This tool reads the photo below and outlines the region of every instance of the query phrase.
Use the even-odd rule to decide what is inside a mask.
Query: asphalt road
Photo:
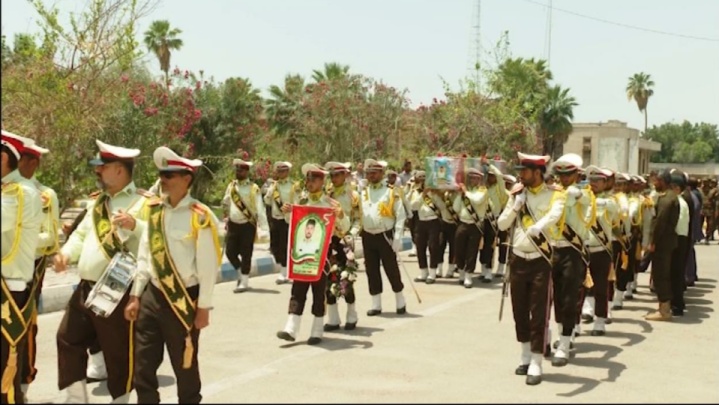
[[[457,281],[440,279],[435,285],[416,284],[423,303],[419,304],[408,283],[405,290],[409,314],[396,316],[393,296],[385,281],[382,316],[366,317],[370,302],[365,275],[357,281],[359,321],[357,330],[326,333],[320,346],[306,346],[312,320],[308,304],[296,343],[288,344],[274,335],[286,322],[290,285],[275,286],[275,275],[252,278],[253,291],[234,295],[232,282],[216,286],[211,324],[200,337],[200,357],[204,402],[224,403],[351,402],[359,403],[502,402],[604,403],[609,402],[698,402],[719,403],[719,330],[717,281],[719,277],[719,246],[697,246],[700,281],[686,293],[687,314],[669,323],[648,323],[642,317],[657,305],[648,289],[648,274],[641,274],[639,293],[618,312],[604,337],[592,337],[585,333],[577,339],[575,356],[565,368],[553,368],[548,360],[544,362],[544,383],[531,387],[513,373],[519,358],[519,345],[515,339],[509,299],[501,322],[497,321],[501,283],[481,284],[477,280],[471,290],[457,285]],[[38,379],[30,388],[30,402],[48,402],[63,399],[58,389],[55,334],[63,312],[40,315]],[[177,402],[174,376],[167,357],[159,372],[163,404]],[[91,402],[110,403],[104,382],[90,384]],[[403,253],[402,258],[413,278],[418,273],[416,260]],[[344,320],[345,303],[340,302],[340,312]]]

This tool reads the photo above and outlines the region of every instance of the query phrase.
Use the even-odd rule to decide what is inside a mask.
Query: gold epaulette
[[[96,199],[102,192],[103,191],[100,190],[90,193],[88,197],[92,199]]]
[[[210,225],[211,219],[209,210],[210,209],[203,204],[197,202],[190,205],[190,209],[198,216],[198,224],[200,228],[205,228]]]
[[[151,198],[155,197],[155,194],[149,191],[144,189],[138,188],[135,193],[146,198]]]

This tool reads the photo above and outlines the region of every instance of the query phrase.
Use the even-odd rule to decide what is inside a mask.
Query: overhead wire
[[[719,43],[719,38],[714,38],[682,34],[678,33],[659,30],[632,25],[591,16],[545,4],[534,0],[522,0],[522,1],[554,10],[575,16],[595,21],[631,29],[647,32],[664,35],[688,39]]]

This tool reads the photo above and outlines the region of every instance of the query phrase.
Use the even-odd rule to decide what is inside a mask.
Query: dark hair
[[[671,183],[672,179],[671,170],[669,169],[663,169],[658,173],[656,174],[657,178],[664,182],[664,183],[668,185]]]
[[[132,160],[120,160],[122,161],[118,161],[121,165],[125,167],[128,172],[130,177],[134,176],[133,175],[134,167],[134,161]]]
[[[699,185],[699,181],[695,178],[691,178],[688,183],[689,186],[693,189],[697,189],[698,185]]]
[[[18,159],[8,146],[4,145],[2,145],[2,152],[7,154],[8,156],[8,165],[11,171],[17,170],[18,166]]]
[[[314,219],[309,219],[307,222],[306,226],[313,225],[311,226],[316,226],[316,220]]]

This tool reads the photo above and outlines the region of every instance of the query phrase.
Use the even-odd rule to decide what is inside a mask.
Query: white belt
[[[235,224],[240,225],[246,224],[250,221],[246,219],[245,219],[240,222],[230,219],[230,223],[231,222]]]
[[[5,279],[5,282],[9,290],[9,291],[16,292],[20,292],[25,291],[28,287],[28,282],[25,281],[20,279]]]
[[[391,230],[391,228],[386,230],[374,229],[364,229],[362,230],[372,235],[376,235],[387,232]]]
[[[589,247],[588,248],[589,252],[592,253],[600,252],[606,250],[603,246],[591,246]]]
[[[471,220],[468,222],[460,218],[460,222],[464,224],[471,225],[476,225],[482,223],[485,219],[485,217],[480,217],[478,221],[479,222],[473,222],[475,221]]]
[[[419,218],[420,221],[425,222],[433,221],[439,219],[438,217],[434,217],[432,218]]]
[[[527,253],[519,251],[512,251],[512,254],[516,255],[518,257],[522,258],[526,260],[533,260],[542,257],[541,253],[537,252]]]
[[[571,247],[572,245],[569,241],[563,240],[559,240],[561,241],[556,241],[552,243],[552,247],[553,246],[557,248]]]

